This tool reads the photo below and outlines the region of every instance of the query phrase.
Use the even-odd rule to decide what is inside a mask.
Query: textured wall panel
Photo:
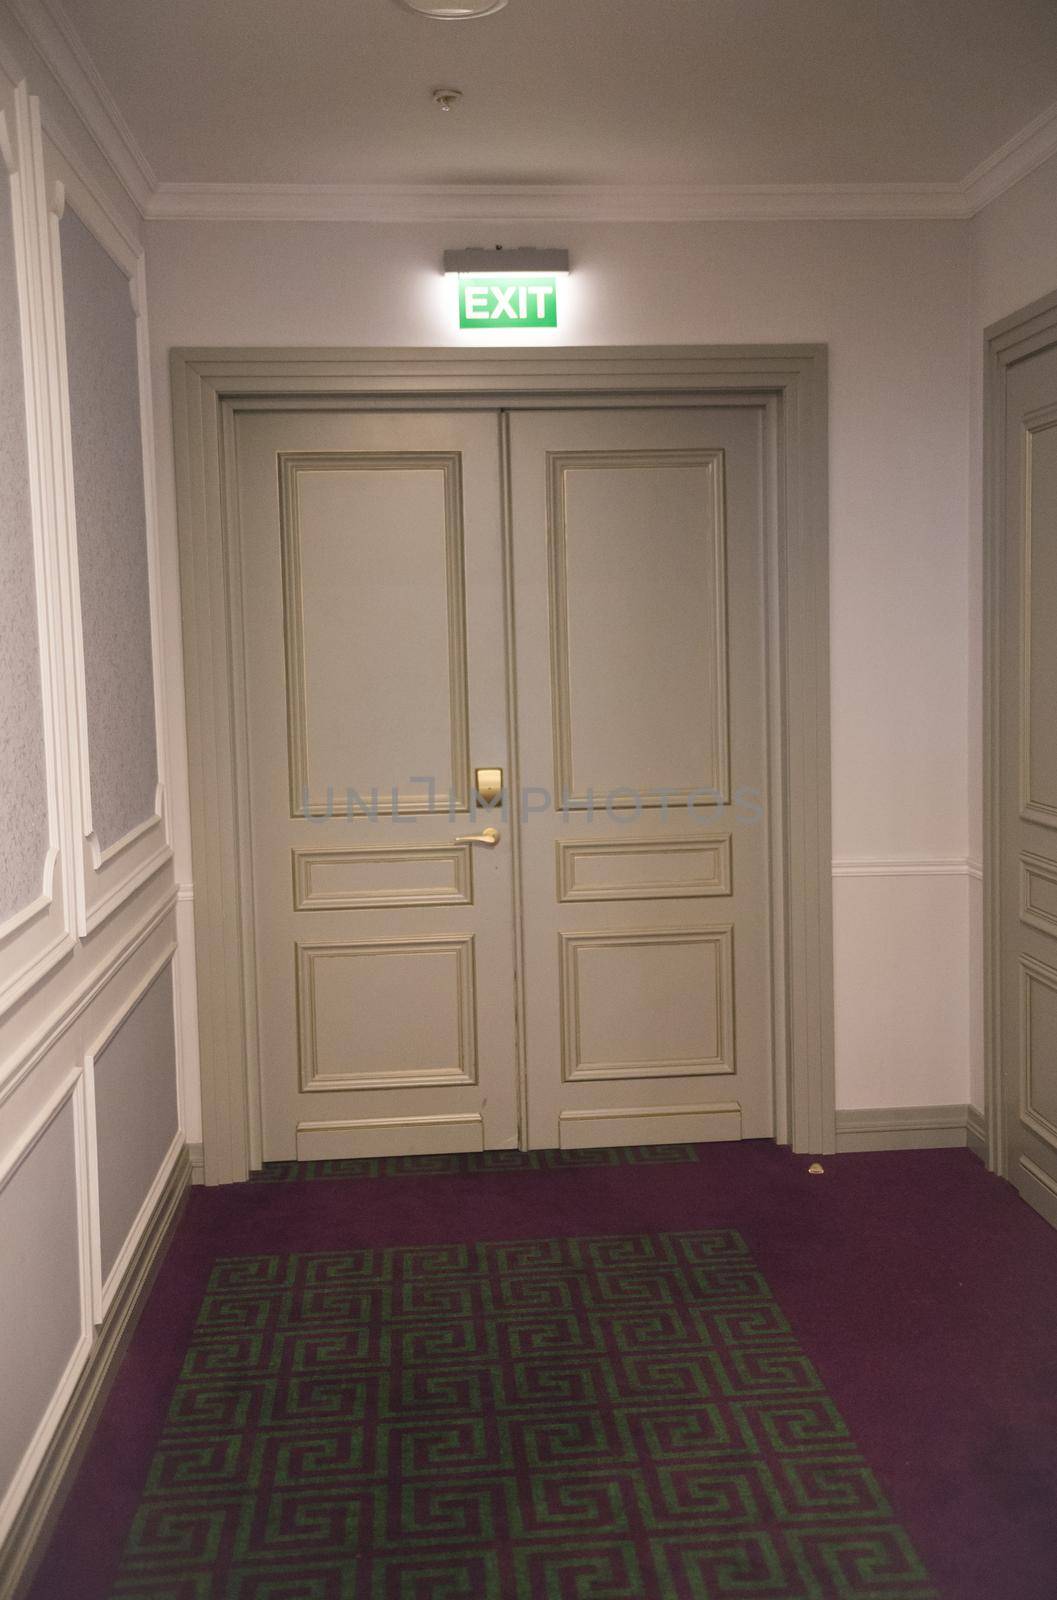
[[[0,1192],[0,1282],[10,1288],[0,1299],[0,1350],[3,1354],[4,1383],[0,1388],[0,1497],[7,1488],[81,1337],[81,1320],[74,1117],[72,1103],[67,1101]]]
[[[5,175],[0,183],[0,922],[40,897],[49,835],[43,722],[20,312],[16,279],[11,188]]]
[[[77,530],[83,627],[93,827],[103,849],[113,844],[154,813],[157,775],[144,488],[135,318],[127,278],[76,215],[67,208],[60,225]]]
[[[177,1131],[178,1123],[172,969],[168,965],[156,978],[94,1061],[102,1276],[105,1281]]]

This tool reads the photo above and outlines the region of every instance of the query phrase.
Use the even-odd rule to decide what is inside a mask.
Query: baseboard
[[[967,1147],[986,1166],[988,1158],[986,1121],[983,1111],[971,1105],[967,1107]]]
[[[1057,1228],[1057,1184],[1047,1173],[1028,1157],[1020,1156],[1014,1180],[1021,1197],[1045,1218],[1053,1227]]]
[[[0,1600],[12,1600],[28,1586],[35,1565],[68,1490],[116,1370],[143,1307],[156,1270],[163,1256],[191,1180],[191,1160],[186,1150],[175,1163],[154,1212],[95,1339],[79,1381],[31,1483],[0,1555]]]
[[[205,1167],[204,1144],[198,1143],[187,1146],[191,1172],[190,1181],[192,1185],[197,1186],[203,1185],[205,1180]]]
[[[969,1137],[969,1108],[965,1105],[837,1111],[837,1152],[863,1152],[889,1150],[917,1150],[943,1148],[965,1148]]]

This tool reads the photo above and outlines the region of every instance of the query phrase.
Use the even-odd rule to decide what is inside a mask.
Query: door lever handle
[[[478,834],[457,837],[454,842],[460,844],[481,845],[490,848],[495,848],[500,841],[500,833],[495,827],[488,827]]]

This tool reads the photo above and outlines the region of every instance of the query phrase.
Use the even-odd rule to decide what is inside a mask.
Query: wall
[[[982,210],[972,222],[971,404],[969,445],[971,465],[970,538],[969,678],[970,846],[973,856],[982,857],[982,694],[983,588],[982,537],[983,423],[982,406],[985,330],[993,323],[1057,290],[1057,157],[1053,157]],[[971,971],[971,1099],[974,1106],[984,1106],[983,1018],[983,927],[982,884],[973,885],[970,931]]]
[[[967,497],[969,226],[966,222],[525,225],[495,233],[504,243],[568,243],[575,263],[560,342],[621,344],[826,341],[831,352],[833,753],[838,1080],[838,1104],[844,1108],[964,1104],[968,1095],[968,1006]],[[459,343],[438,266],[443,247],[492,240],[480,226],[166,222],[147,224],[162,525],[169,546],[174,516],[167,355],[177,345],[432,345]]]
[[[0,4],[0,472],[2,480],[0,837],[0,1340],[6,1376],[0,1395],[0,1596],[11,1593],[73,1441],[91,1399],[189,1171],[182,1115],[182,1073],[193,1072],[193,976],[182,957],[172,845],[174,820],[186,807],[172,778],[153,466],[153,428],[141,225],[136,208],[10,11]]]

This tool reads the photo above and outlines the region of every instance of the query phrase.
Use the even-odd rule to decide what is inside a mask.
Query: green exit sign
[[[502,330],[516,328],[557,328],[558,277],[554,275],[529,275],[459,276],[460,329]]]

